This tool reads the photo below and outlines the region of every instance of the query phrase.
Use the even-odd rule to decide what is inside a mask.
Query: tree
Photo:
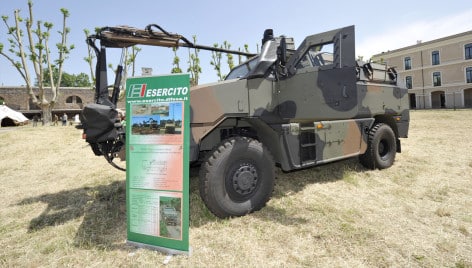
[[[94,86],[95,84],[95,75],[93,65],[93,61],[95,57],[95,55],[94,55],[91,47],[87,45],[88,52],[87,57],[84,57],[84,60],[88,63],[90,72],[90,77],[92,78],[92,82]],[[86,38],[90,35],[90,31],[88,29],[84,29],[83,31],[86,37]]]
[[[249,53],[249,48],[248,44],[244,44],[244,51],[247,53]],[[242,55],[238,55],[238,64],[241,64],[242,62],[242,57],[243,57]],[[241,51],[241,48],[238,48],[238,51]],[[246,57],[246,61],[248,59],[247,55]]]
[[[67,56],[74,47],[73,45],[67,45],[67,36],[70,31],[66,26],[66,21],[70,14],[68,10],[64,8],[60,9],[63,17],[62,24],[62,30],[58,31],[62,40],[56,44],[58,57],[54,62],[51,58],[51,52],[49,46],[49,40],[53,24],[49,22],[35,21],[33,17],[33,4],[31,0],[28,3],[29,17],[24,19],[20,15],[20,9],[14,10],[14,26],[10,26],[7,15],[1,17],[8,30],[10,47],[8,51],[4,51],[4,45],[0,43],[0,55],[4,56],[16,69],[20,73],[26,84],[27,91],[32,102],[41,107],[42,110],[44,123],[51,121],[51,112],[58,98],[58,90],[62,78],[63,64]],[[33,89],[33,84],[29,70],[29,63],[32,63],[39,89],[37,97]],[[48,79],[51,86],[51,96],[49,100],[47,99],[44,78]],[[58,68],[58,77],[56,78],[52,75],[48,77],[44,77],[44,69],[49,70],[49,74],[53,73],[53,67]],[[24,22],[27,36],[27,45],[23,43],[24,32],[21,26]]]
[[[123,69],[125,69],[125,73],[124,77],[127,77],[128,71],[129,73],[129,68],[131,68],[131,76],[135,76],[135,67],[136,59],[137,55],[142,49],[137,46],[132,46],[131,49],[131,54],[128,54],[128,48],[126,48],[125,57],[125,64],[126,68]]]
[[[233,55],[230,53],[225,54],[227,55],[227,61],[229,69],[230,70],[232,70],[234,68],[234,64]],[[231,46],[230,42],[224,41],[223,46],[224,49],[230,50]]]
[[[200,60],[198,55],[199,51],[200,50],[195,48],[193,53],[191,53],[191,49],[187,50],[189,51],[189,61],[188,59],[189,66],[187,70],[189,72],[190,72],[191,77],[190,78],[190,82],[191,86],[193,86],[198,85],[199,77],[199,75],[202,71],[200,64]],[[196,39],[196,34],[191,37],[193,38],[193,42],[196,43],[197,37]]]
[[[124,85],[129,73],[129,72],[131,68],[131,76],[135,76],[135,64],[137,56],[137,55],[141,50],[142,49],[136,46],[131,46],[133,47],[129,47],[123,48],[122,54],[122,58],[120,63],[123,67],[123,71],[121,83],[122,87]],[[117,69],[110,63],[108,66],[115,74]],[[90,64],[92,67],[92,60]],[[131,54],[129,50],[129,49],[131,49]],[[87,58],[84,59],[87,61]]]
[[[180,67],[180,59],[177,54],[178,47],[173,47],[172,49],[174,53],[173,64],[173,68],[171,69],[171,73],[182,73],[182,69]]]
[[[123,71],[122,79],[121,83],[122,87],[124,85],[130,71],[131,69],[131,76],[135,76],[135,67],[136,59],[138,54],[142,49],[136,46],[131,47],[123,48],[122,57],[122,61]],[[87,57],[84,57],[84,60],[88,63],[93,85],[95,85],[94,63],[95,55],[92,48],[87,45],[88,51]],[[86,29],[82,29],[87,39],[90,34],[90,30]],[[111,63],[107,65],[112,71],[116,73],[116,69]],[[99,33],[101,29],[100,27],[95,28],[95,33]]]
[[[213,66],[217,73],[218,79],[220,81],[224,80],[224,76],[221,71],[221,66],[222,52],[216,51],[212,51],[211,54],[212,59],[209,63]],[[216,43],[212,46],[216,48],[220,48],[223,46],[221,46],[217,43]]]
[[[216,70],[219,81],[225,80],[226,76],[222,72],[221,60],[222,58],[222,52],[212,51],[212,59],[210,63],[214,68]],[[235,67],[234,64],[234,58],[232,54],[233,53],[226,53],[228,67],[230,71],[231,70]],[[224,41],[222,46],[217,43],[214,44],[213,47],[218,48],[229,50],[231,49],[231,45],[228,41]],[[248,46],[249,45],[245,44],[244,47],[245,52],[249,53]],[[238,60],[240,65],[242,62],[242,55],[239,55]],[[237,51],[241,51],[240,47]]]
[[[91,85],[90,79],[88,75],[84,73],[79,73],[78,75],[70,74],[66,73],[68,72],[63,72],[60,86],[63,87],[90,87]],[[44,72],[44,77],[43,86],[47,87],[51,86],[50,82],[45,78],[50,76],[49,69],[46,69],[42,72]],[[59,71],[57,68],[53,67],[53,74],[54,80],[57,80],[59,75]],[[36,81],[34,86],[38,86],[38,81]]]

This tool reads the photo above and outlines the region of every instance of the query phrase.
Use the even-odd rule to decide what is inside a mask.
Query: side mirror
[[[286,64],[287,51],[287,47],[286,40],[284,36],[282,36],[280,43],[280,44],[277,49],[277,56],[279,61],[282,66],[285,66]]]

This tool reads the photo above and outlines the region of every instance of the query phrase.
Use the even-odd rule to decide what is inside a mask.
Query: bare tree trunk
[[[25,19],[20,18],[18,9],[14,11],[15,21],[15,27],[9,27],[8,22],[8,17],[2,15],[2,19],[9,30],[8,34],[13,37],[9,39],[11,46],[10,52],[20,58],[20,61],[16,61],[2,50],[3,44],[0,43],[0,54],[8,59],[19,72],[25,81],[28,94],[32,103],[40,107],[42,112],[43,124],[49,123],[52,119],[52,110],[58,98],[58,92],[61,81],[64,61],[71,50],[74,46],[67,47],[67,35],[70,31],[66,26],[66,19],[69,15],[68,9],[61,8],[63,16],[63,27],[60,33],[62,38],[61,43],[56,44],[59,50],[59,58],[57,61],[59,75],[57,81],[54,81],[52,60],[50,57],[49,41],[50,31],[53,27],[53,23],[37,21],[35,30],[33,27],[34,22],[33,15],[33,2],[28,0],[29,17]],[[51,87],[52,98],[48,102],[44,86],[44,72],[43,63],[48,68]],[[28,60],[32,63],[39,89],[37,93],[33,89],[33,85],[28,66]],[[26,29],[27,47],[23,43],[23,35],[20,24],[24,20]],[[34,37],[37,37],[37,42],[34,41]],[[46,32],[41,29],[44,27]],[[30,54],[25,51],[28,50]]]
[[[48,123],[52,121],[51,110],[49,105],[44,105],[46,106],[41,106],[42,119],[42,123],[43,125],[47,125]]]
[[[27,92],[31,99],[33,103],[38,104],[38,100],[32,89],[31,80],[24,50],[21,36],[20,19],[19,14],[19,10],[15,10],[14,14],[15,20],[15,24],[16,34],[15,39],[17,40],[18,44],[19,53],[23,71],[24,69],[24,75],[23,77],[26,83]],[[21,70],[20,73],[22,73]]]

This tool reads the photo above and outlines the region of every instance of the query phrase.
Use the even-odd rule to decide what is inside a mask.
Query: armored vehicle
[[[164,207],[162,211],[162,214],[166,225],[174,225],[174,226],[179,224],[179,214],[175,209],[174,207]]]
[[[361,164],[370,169],[382,169],[390,167],[394,162],[396,153],[401,151],[400,138],[408,137],[409,121],[409,107],[407,90],[397,84],[397,74],[395,69],[378,63],[357,61],[355,57],[355,36],[354,25],[309,36],[296,48],[293,39],[284,36],[274,37],[272,29],[266,30],[263,35],[261,52],[256,55],[227,50],[218,50],[225,53],[243,54],[250,56],[249,60],[231,70],[224,81],[192,87],[190,95],[191,111],[191,137],[190,160],[194,163],[200,163],[200,194],[208,209],[218,217],[240,216],[261,209],[270,198],[274,187],[275,167],[279,166],[284,171],[292,171],[357,156]],[[119,65],[113,92],[109,98],[106,77],[106,63],[105,48],[110,47],[122,48],[138,44],[172,47],[185,47],[212,50],[217,48],[197,45],[177,34],[172,34],[153,24],[142,30],[128,27],[107,27],[88,38],[88,43],[94,48],[97,55],[96,84],[96,103],[84,107],[81,118],[86,138],[96,155],[104,155],[111,164],[124,145],[124,131],[119,123],[115,122],[117,97],[119,93],[120,69]],[[94,45],[98,39],[101,46]]]

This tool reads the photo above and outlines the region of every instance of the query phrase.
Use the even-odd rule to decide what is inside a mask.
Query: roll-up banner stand
[[[190,136],[190,86],[188,73],[174,75],[138,77],[128,78],[126,82],[126,194],[127,220],[127,238],[129,244],[148,247],[171,254],[189,254],[189,158]]]

